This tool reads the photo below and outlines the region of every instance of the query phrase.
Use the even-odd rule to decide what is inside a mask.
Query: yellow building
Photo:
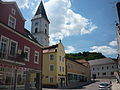
[[[69,86],[70,85],[77,84],[83,82],[89,82],[90,80],[90,68],[87,66],[75,60],[66,59],[67,71],[67,85]]]
[[[43,86],[50,87],[64,87],[66,84],[66,67],[65,63],[66,65],[65,58],[65,54],[64,47],[61,42],[58,44],[47,47],[46,46],[43,50],[43,69],[42,76],[43,74],[42,82]]]

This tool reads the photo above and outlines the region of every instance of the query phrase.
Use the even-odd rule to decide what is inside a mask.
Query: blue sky
[[[103,54],[108,57],[114,57],[114,59],[117,55],[117,48],[116,35],[116,31],[115,22],[118,21],[117,17],[116,6],[115,8],[115,3],[120,0],[89,0],[89,3],[88,0],[44,0],[44,3],[47,14],[50,21],[50,45],[58,43],[59,39],[62,39],[63,44],[67,53],[81,52],[85,51],[98,52],[104,53]],[[13,0],[16,1],[23,15],[27,21],[26,22],[25,27],[30,30],[31,30],[31,19],[33,16],[41,0]],[[14,1],[12,0],[3,0],[6,1]]]

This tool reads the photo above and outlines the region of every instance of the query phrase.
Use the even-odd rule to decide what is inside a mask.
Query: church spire
[[[34,16],[41,15],[41,17],[45,18],[49,23],[50,23],[47,17],[46,12],[44,8],[44,6],[42,0],[41,1],[41,2]]]

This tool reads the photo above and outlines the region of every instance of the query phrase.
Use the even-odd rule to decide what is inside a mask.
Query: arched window
[[[47,34],[47,30],[45,28],[45,34]]]
[[[39,32],[38,31],[38,28],[35,28],[35,33]]]

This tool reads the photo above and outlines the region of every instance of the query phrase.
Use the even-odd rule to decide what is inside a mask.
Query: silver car
[[[113,90],[111,88],[111,84],[110,84],[106,82],[103,82],[99,84],[99,90]]]

